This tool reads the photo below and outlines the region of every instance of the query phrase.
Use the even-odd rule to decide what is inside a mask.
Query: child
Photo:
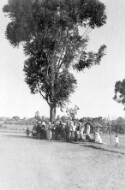
[[[117,134],[115,138],[115,146],[118,147],[119,143],[119,139]]]

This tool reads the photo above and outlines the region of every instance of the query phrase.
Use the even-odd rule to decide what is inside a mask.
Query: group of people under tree
[[[58,120],[54,123],[48,122],[37,120],[35,125],[33,127],[32,131],[32,135],[38,139],[58,140],[70,142],[75,141],[80,141],[78,140],[84,141],[88,141],[93,142],[102,143],[102,140],[99,133],[99,128],[95,128],[90,121],[82,122],[81,122],[77,120],[68,120],[65,122],[61,121],[63,120]]]

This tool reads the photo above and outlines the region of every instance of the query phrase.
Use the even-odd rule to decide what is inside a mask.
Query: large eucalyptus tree
[[[17,45],[22,44],[24,48],[24,52],[27,58],[24,64],[25,80],[29,86],[32,93],[40,93],[47,102],[50,107],[50,120],[54,121],[55,114],[57,106],[63,106],[69,99],[70,94],[74,92],[76,85],[77,81],[76,80],[71,72],[72,68],[78,70],[76,71],[81,71],[94,65],[99,64],[103,55],[104,55],[105,45],[102,45],[99,49],[97,53],[87,51],[88,38],[88,34],[92,29],[102,27],[106,22],[105,5],[97,0],[27,0],[9,0],[7,5],[4,6],[3,11],[9,16],[11,20],[7,27],[6,32],[6,37],[14,47],[19,46]]]

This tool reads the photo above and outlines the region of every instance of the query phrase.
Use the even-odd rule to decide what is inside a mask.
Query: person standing
[[[26,130],[26,135],[29,136],[30,135],[30,131],[28,126]]]
[[[51,124],[52,128],[52,139],[55,140],[55,122],[54,122]]]
[[[80,138],[83,142],[85,140],[84,136],[83,132],[84,134],[84,127],[83,123],[80,123],[81,128],[80,129]]]
[[[91,129],[91,125],[90,122],[88,122],[85,124],[86,128],[86,140],[91,142],[92,139],[90,133]]]
[[[103,144],[103,142],[101,138],[99,129],[98,128],[95,132],[95,137],[94,142],[101,144]]]
[[[87,127],[86,131],[87,129],[87,135],[90,135],[90,130],[91,128],[89,123],[85,126]]]
[[[41,121],[38,121],[36,129],[36,139],[41,139]]]
[[[46,139],[46,124],[43,120],[41,127],[41,135],[42,137],[40,138],[45,139]]]
[[[47,128],[47,139],[50,140],[52,139],[52,125],[50,121]]]
[[[79,121],[77,128],[76,129],[76,141],[80,140],[80,137],[81,125]]]
[[[62,124],[61,134],[61,138],[64,142],[66,139],[66,138],[65,125],[67,124],[63,123]]]
[[[118,147],[119,145],[119,138],[117,134],[115,137],[115,146]]]
[[[74,140],[75,139],[75,135],[76,127],[75,122],[71,121],[71,139]]]
[[[59,127],[59,121],[56,121],[54,128],[55,136],[55,140],[58,140]]]
[[[59,140],[64,140],[64,133],[63,135],[64,127],[64,122],[63,124],[62,120],[60,120],[59,127]]]
[[[69,142],[71,137],[70,126],[70,121],[67,121],[65,128],[66,136],[66,141]]]

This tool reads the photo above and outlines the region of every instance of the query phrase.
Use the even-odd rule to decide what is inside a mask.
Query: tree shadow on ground
[[[23,139],[32,140],[37,140],[35,141],[39,140],[47,142],[48,142],[52,143],[50,142],[57,143],[69,143],[66,141],[57,140],[51,139],[53,140],[43,139],[38,139],[34,137],[30,136],[28,137],[25,135],[18,135],[14,134],[16,135],[9,134],[11,135],[6,134],[2,134],[4,137],[11,138]]]
[[[115,147],[107,145],[101,144],[92,143],[88,142],[70,142],[55,140],[50,140],[50,141],[46,139],[37,139],[31,136],[27,137],[26,135],[18,135],[14,134],[16,135],[9,134],[11,135],[5,134],[1,134],[4,136],[8,138],[15,138],[19,139],[32,140],[41,141],[57,143],[65,143],[76,144],[86,148],[96,149],[97,150],[101,150],[107,152],[115,153],[123,155],[125,155],[125,146]]]
[[[8,138],[12,138],[25,139],[30,140],[34,139],[37,140],[31,136],[28,137],[24,135],[10,135],[4,134],[2,135]]]
[[[117,153],[120,154],[125,155],[125,147],[123,146],[115,147],[114,145],[114,147],[106,145],[100,144],[102,145],[98,144],[89,144],[85,143],[84,145],[84,143],[80,145],[87,148],[91,148],[104,151],[113,153]]]
[[[18,134],[22,133],[25,133],[25,131],[21,131],[11,130],[0,130],[0,133],[20,133]]]

